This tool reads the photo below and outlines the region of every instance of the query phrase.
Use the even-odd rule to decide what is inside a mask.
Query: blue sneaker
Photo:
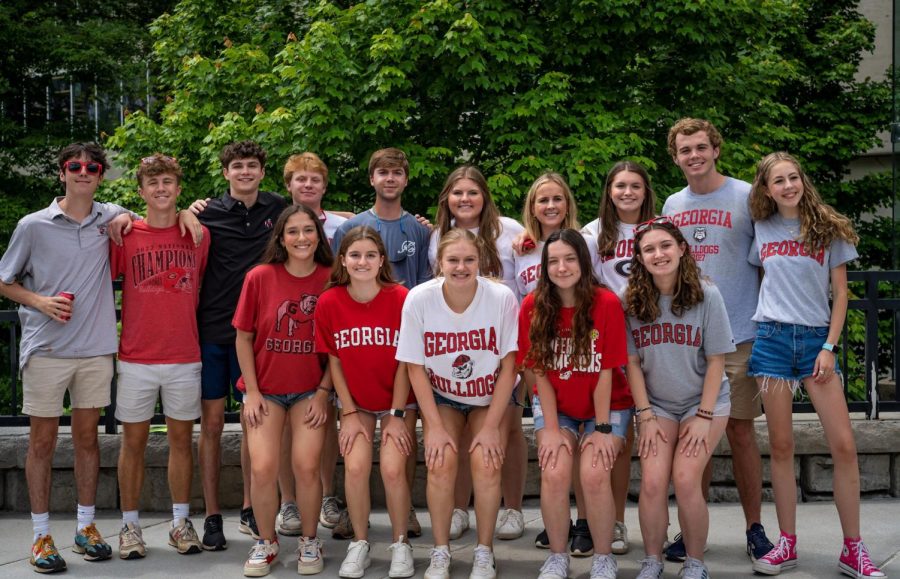
[[[686,557],[686,548],[683,541],[682,534],[679,532],[675,537],[673,542],[665,549],[664,553],[666,560],[677,562],[684,562]]]
[[[82,554],[85,561],[99,561],[109,559],[112,553],[112,548],[104,541],[102,536],[97,529],[93,522],[76,533],[73,547],[73,551],[78,554]]]
[[[746,531],[747,545],[747,553],[750,557],[752,561],[756,561],[764,556],[775,547],[767,537],[763,526],[759,523],[753,523],[748,531]]]
[[[50,535],[42,535],[34,542],[30,562],[36,572],[41,573],[51,573],[66,570],[67,567],[65,562],[60,555]]]

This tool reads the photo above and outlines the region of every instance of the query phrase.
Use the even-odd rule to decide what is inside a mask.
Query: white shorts
[[[192,421],[201,416],[201,363],[173,364],[141,364],[125,362],[120,360],[118,364],[118,373],[116,407],[115,416],[121,422],[133,423],[147,421],[153,417],[158,396],[162,398],[163,412],[167,417],[175,420]]]

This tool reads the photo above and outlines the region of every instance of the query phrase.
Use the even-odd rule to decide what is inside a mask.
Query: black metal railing
[[[900,298],[894,296],[900,295],[900,271],[855,271],[847,273],[851,288],[850,311],[860,311],[864,318],[864,333],[861,343],[848,333],[852,322],[845,324],[843,340],[844,347],[840,359],[845,375],[845,394],[848,398],[848,406],[852,412],[864,412],[867,419],[878,419],[880,412],[900,412],[900,386],[896,381],[900,359],[897,355],[900,338]],[[6,381],[9,399],[0,408],[0,426],[28,426],[28,417],[20,414],[18,367],[18,313],[12,310],[1,310],[0,325],[6,329],[5,344],[8,348]],[[101,420],[106,433],[116,433],[115,407],[116,383],[114,376],[112,384],[111,404],[105,410]],[[856,401],[850,393],[851,383],[855,378],[846,370],[853,367],[864,373],[865,398]],[[882,400],[879,394],[879,382],[886,379],[894,380],[892,399]],[[794,403],[794,411],[803,413],[814,412],[813,404],[801,400]],[[226,412],[226,422],[239,422],[239,412]],[[153,423],[164,423],[164,416],[160,413],[153,417]],[[889,328],[886,336],[879,336],[879,326]],[[61,424],[70,425],[70,416],[62,416]],[[116,292],[120,289],[116,282]]]

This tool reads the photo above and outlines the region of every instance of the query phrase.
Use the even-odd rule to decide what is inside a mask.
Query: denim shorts
[[[317,393],[318,389],[313,389],[309,391],[301,393],[275,394],[263,394],[263,398],[278,405],[284,409],[289,411],[292,406],[301,401],[311,397]]]
[[[827,338],[829,327],[813,327],[776,322],[758,322],[757,327],[757,337],[754,344],[749,362],[748,376],[778,378],[797,384],[803,379],[812,376],[815,362]],[[835,373],[840,375],[840,368],[835,358]]]
[[[457,411],[461,412],[464,416],[468,416],[471,411],[478,408],[488,408],[489,404],[482,406],[472,405],[465,403],[454,401],[443,396],[436,391],[432,390],[435,402],[437,405],[449,407]],[[509,401],[509,406],[515,406],[517,403],[516,396],[517,392],[517,388],[514,388]]]
[[[596,422],[594,417],[584,420],[573,418],[561,413],[557,413],[559,428],[573,432],[577,441],[582,435],[579,428],[583,426],[583,435],[588,435],[594,432]],[[610,410],[610,423],[612,427],[612,434],[625,440],[629,428],[631,428],[634,409],[629,408],[622,410]],[[545,427],[544,416],[538,395],[532,395],[532,409],[534,428],[535,433]]]

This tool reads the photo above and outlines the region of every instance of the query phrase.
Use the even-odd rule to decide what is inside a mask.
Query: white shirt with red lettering
[[[541,275],[541,257],[544,245],[544,241],[537,241],[534,249],[524,255],[515,255],[514,260],[515,264],[516,284],[520,300],[529,294],[536,288],[537,282]],[[585,239],[590,255],[590,260],[592,264],[598,263],[597,250],[597,241],[589,234],[585,234],[582,230],[582,234]],[[592,274],[597,278],[596,267]]]
[[[395,358],[399,335],[402,307],[408,293],[406,286],[398,284],[382,288],[372,301],[359,303],[351,297],[346,286],[331,287],[321,295],[315,310],[315,338],[317,351],[337,357],[340,361],[344,377],[353,400],[361,408],[374,412],[389,410],[392,404],[394,381],[399,363]]]
[[[450,309],[443,297],[444,278],[440,277],[421,284],[410,291],[403,308],[400,338],[396,356],[399,361],[424,366],[434,391],[447,399],[474,406],[487,406],[491,403],[495,382],[499,375],[501,358],[517,350],[518,322],[518,301],[510,289],[501,283],[479,277],[475,297],[464,313],[456,313]]]
[[[601,230],[599,218],[582,228],[581,233],[585,235],[589,245],[593,244],[593,247],[597,253],[597,258],[594,262],[594,272],[599,281],[605,285],[618,295],[623,294],[628,282],[628,278],[631,272],[632,260],[634,253],[634,230],[637,224],[618,223],[618,231],[616,244],[612,255],[603,256],[599,254],[598,242]]]

